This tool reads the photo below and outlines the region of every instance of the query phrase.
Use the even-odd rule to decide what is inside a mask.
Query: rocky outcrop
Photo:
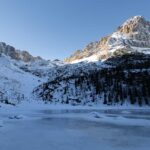
[[[42,60],[42,58],[38,56],[39,57],[34,57],[26,51],[21,51],[16,49],[12,46],[5,44],[7,43],[1,42],[0,43],[0,55],[4,54],[4,55],[8,56],[13,59],[17,60],[21,60],[25,62],[30,62],[38,60]]]

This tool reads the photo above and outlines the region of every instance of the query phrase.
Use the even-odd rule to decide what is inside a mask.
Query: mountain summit
[[[150,22],[145,19],[144,17],[140,16],[136,16],[132,17],[123,23],[122,25],[118,27],[116,31],[112,33],[112,34],[102,38],[101,39],[100,41],[90,43],[87,47],[82,50],[79,50],[77,51],[72,55],[68,58],[65,59],[66,62],[70,62],[72,63],[84,61],[94,61],[99,60],[106,59],[112,56],[121,55],[127,53],[137,52],[144,53],[150,53]]]

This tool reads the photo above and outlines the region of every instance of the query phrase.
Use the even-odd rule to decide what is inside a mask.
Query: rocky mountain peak
[[[146,30],[150,32],[150,27],[149,29],[150,25],[150,22],[149,21],[145,21],[147,20],[142,16],[136,16],[132,17],[123,23],[123,25],[122,25],[117,29],[121,32],[127,34],[135,32],[140,32]]]
[[[93,61],[101,59],[105,59],[115,55],[121,55],[125,53],[135,52],[137,51],[143,53],[150,53],[150,22],[146,20],[143,16],[135,16],[130,18],[117,28],[116,32],[114,32],[111,34],[105,37],[101,38],[101,40],[97,42],[93,42],[87,46],[82,50],[76,52],[64,61],[70,62],[74,62],[85,61],[85,60],[89,61]]]
[[[112,34],[109,41],[111,41],[110,44],[111,49],[117,48],[113,46],[121,46],[130,47],[131,49],[136,48],[136,49],[143,48],[150,48],[150,22],[145,19],[144,17],[140,16],[134,16],[129,19],[119,27],[117,31]]]

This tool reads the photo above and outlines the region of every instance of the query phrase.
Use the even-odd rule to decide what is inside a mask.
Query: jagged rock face
[[[150,53],[150,22],[145,20],[145,18],[141,16],[136,16],[129,19],[124,23],[122,25],[118,27],[117,31],[108,36],[107,36],[103,38],[99,41],[98,42],[94,42],[86,47],[85,49],[81,50],[79,50],[76,52],[70,57],[65,60],[65,61],[70,62],[72,62],[78,59],[79,60],[86,60],[85,58],[87,57],[87,61],[89,56],[90,57],[94,55],[97,60],[101,59],[105,59],[115,55],[133,52],[137,52],[136,51],[144,53]],[[92,61],[91,58],[90,61]]]
[[[150,22],[145,20],[145,18],[141,16],[136,16],[126,21],[123,25],[118,28],[118,30],[122,33],[123,33],[127,34],[132,35],[132,34],[137,32],[142,34],[143,32],[144,34],[144,36],[147,37],[145,40],[150,37],[149,36],[149,35],[146,34],[149,32],[150,32]]]
[[[117,32],[113,33],[110,39],[110,43],[113,44],[116,42],[120,42],[120,46],[122,43],[122,46],[126,46],[141,47],[146,48],[144,47],[150,48],[150,22],[146,21],[142,16],[136,16],[126,21],[122,26],[118,27],[118,28]]]
[[[0,42],[0,55],[4,54],[5,55],[11,57],[13,59],[17,60],[21,60],[25,62],[28,62],[38,60],[42,60],[42,58],[38,56],[39,57],[34,57],[26,51],[23,51],[17,50],[13,47],[9,45],[4,44],[6,43]]]
[[[89,57],[90,55],[94,54],[94,52],[98,43],[99,42],[92,42],[86,46],[83,50],[76,50],[76,52],[72,55],[71,56],[71,57],[65,59],[66,62],[69,62],[74,60],[81,59],[85,57]]]

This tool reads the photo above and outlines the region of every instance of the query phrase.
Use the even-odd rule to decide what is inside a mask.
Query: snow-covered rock
[[[91,116],[95,118],[101,118],[101,117],[100,113],[96,112],[91,112],[90,115]]]
[[[25,117],[22,115],[13,115],[15,116],[10,116],[7,118],[12,119],[23,119]]]

